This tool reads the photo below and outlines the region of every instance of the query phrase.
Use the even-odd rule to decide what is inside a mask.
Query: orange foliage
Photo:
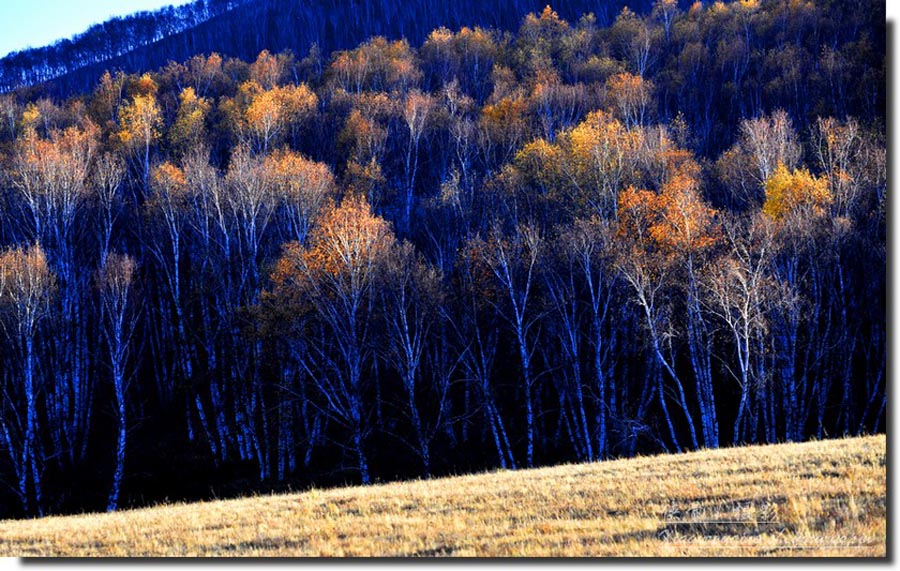
[[[186,181],[184,173],[180,168],[167,161],[155,168],[152,175],[152,181],[157,188],[172,192],[178,193],[183,192],[186,187]]]
[[[340,142],[351,147],[351,158],[361,164],[366,164],[373,160],[381,160],[388,134],[387,128],[384,124],[391,116],[395,116],[398,110],[398,104],[383,93],[376,94],[363,94],[352,97],[353,107],[338,138]]]
[[[51,131],[48,140],[38,137],[33,126],[28,126],[16,145],[13,160],[13,183],[24,195],[33,209],[40,200],[60,208],[71,216],[76,201],[85,194],[91,166],[98,144],[99,130],[92,122],[86,121],[83,126]]]
[[[144,74],[133,80],[129,86],[129,92],[133,97],[142,96],[156,96],[159,88],[157,84],[148,73],[144,73]]]
[[[174,222],[176,213],[186,207],[189,189],[184,172],[172,163],[164,162],[153,169],[150,180],[152,195],[147,204],[148,209],[152,212],[161,212],[169,224]]]
[[[663,187],[653,206],[657,209],[657,219],[649,229],[650,235],[661,248],[677,252],[684,253],[701,251],[715,244],[717,239],[713,224],[715,210],[709,207],[700,199],[697,179],[689,173],[681,171],[671,177]]]
[[[372,213],[371,208],[366,198],[358,195],[349,195],[336,207],[324,213],[319,223],[310,234],[308,247],[304,248],[296,242],[287,245],[271,277],[278,293],[291,297],[301,296],[307,291],[313,294],[311,301],[319,303],[332,299],[343,300],[352,305],[359,303],[361,297],[376,280],[385,261],[394,254],[397,242],[388,222]]]
[[[700,252],[714,245],[718,239],[718,230],[715,223],[716,211],[706,205],[700,197],[697,174],[700,169],[692,161],[687,168],[683,168],[672,174],[658,193],[629,187],[619,195],[619,210],[620,214],[619,237],[626,242],[630,242],[642,253],[659,253],[667,257],[689,255]]]
[[[485,106],[482,111],[483,125],[487,126],[493,131],[499,131],[521,122],[526,109],[526,102],[522,99],[517,99],[505,98],[494,104]]]
[[[27,248],[10,249],[0,254],[0,305],[10,305],[21,334],[28,335],[33,334],[36,322],[49,311],[49,301],[56,288],[56,277],[50,269],[45,253],[39,243]]]
[[[354,281],[365,282],[373,278],[375,269],[380,257],[394,245],[395,239],[388,222],[373,214],[367,200],[362,196],[350,195],[341,202],[340,206],[325,213],[321,222],[311,233],[311,247],[304,255],[309,268],[333,275],[342,274]]]
[[[289,61],[289,58],[283,54],[273,55],[267,50],[263,50],[249,67],[250,79],[260,85],[264,89],[269,90],[279,85],[286,72]]]

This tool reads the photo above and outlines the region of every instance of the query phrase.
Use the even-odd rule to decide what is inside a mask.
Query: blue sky
[[[0,57],[13,51],[28,47],[40,47],[82,32],[93,24],[102,22],[112,16],[125,15],[144,10],[152,10],[163,6],[185,4],[188,0],[0,0]]]

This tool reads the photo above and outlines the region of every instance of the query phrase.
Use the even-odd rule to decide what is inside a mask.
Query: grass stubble
[[[804,556],[884,557],[886,553],[886,476],[884,435],[857,438],[712,450],[518,471],[503,471],[438,479],[154,507],[111,513],[0,522],[0,556],[29,557],[60,556],[196,556],[217,557],[240,556],[630,556],[693,557]]]

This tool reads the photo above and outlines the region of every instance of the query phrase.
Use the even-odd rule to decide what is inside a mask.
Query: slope
[[[119,513],[0,522],[0,556],[187,555],[214,556],[662,556],[884,556],[886,551],[886,502],[885,435],[849,439],[727,449],[510,472],[499,472],[432,480],[183,505],[170,505]]]

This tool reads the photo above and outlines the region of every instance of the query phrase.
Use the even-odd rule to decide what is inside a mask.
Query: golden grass
[[[0,522],[0,556],[657,556],[886,556],[886,503],[885,436],[879,436],[784,445],[746,447],[509,472],[505,471],[459,477],[191,504],[169,505],[116,513]]]

